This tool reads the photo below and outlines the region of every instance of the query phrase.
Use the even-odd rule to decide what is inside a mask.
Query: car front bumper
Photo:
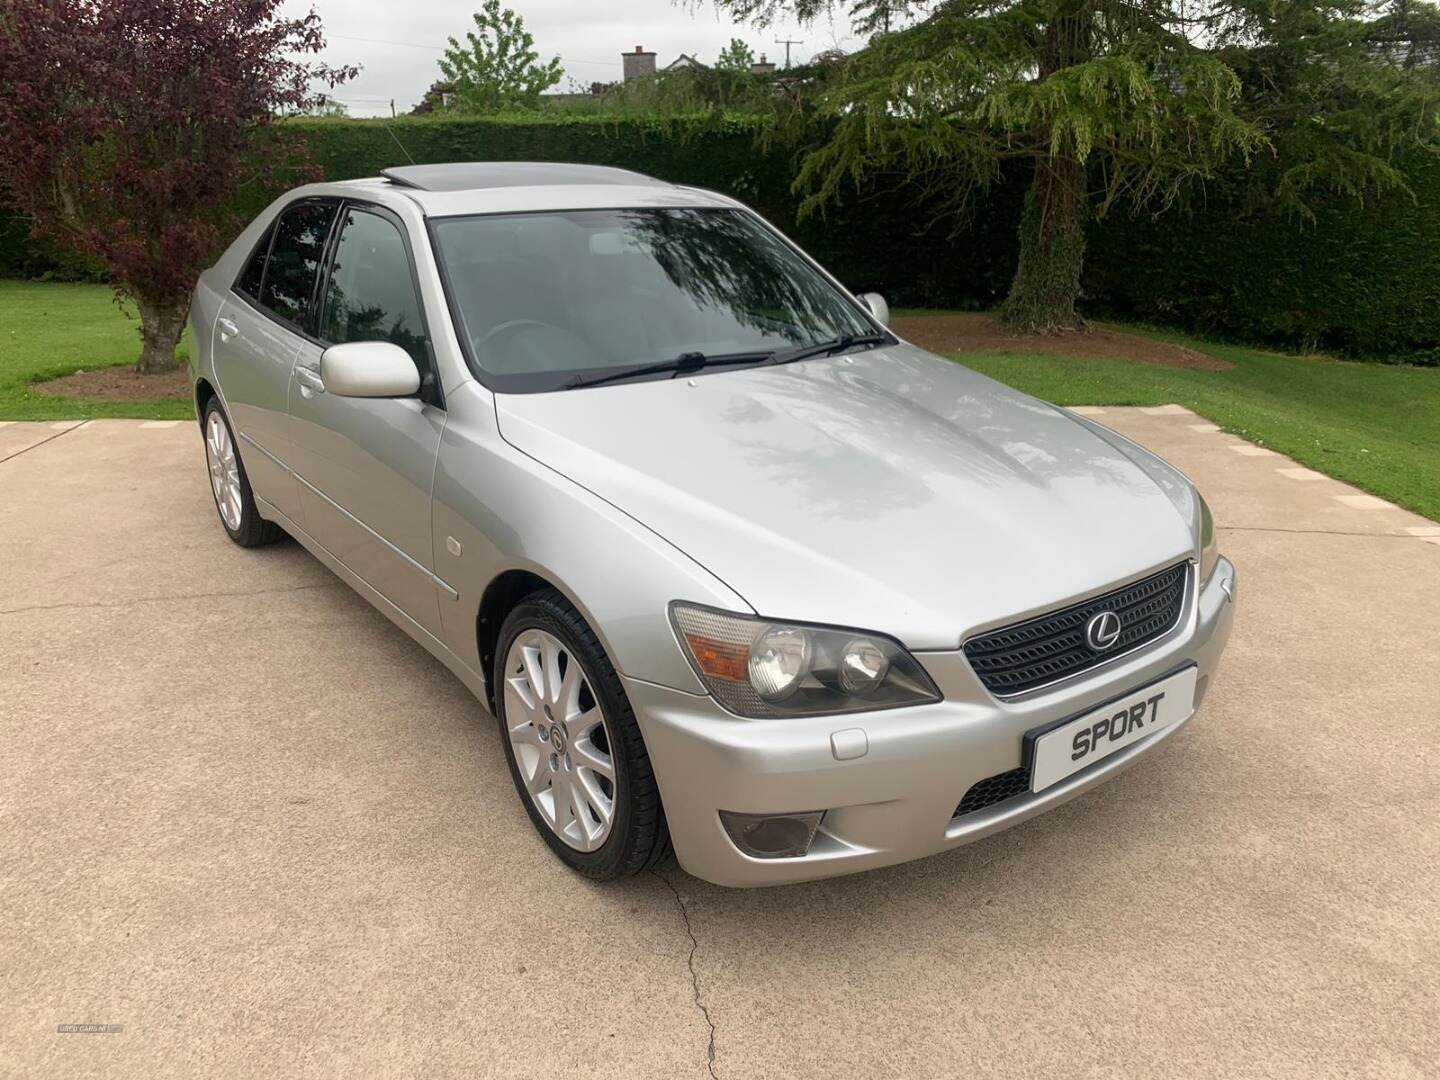
[[[1179,624],[1169,635],[1140,652],[1056,687],[1008,700],[997,700],[981,686],[961,651],[916,654],[946,695],[940,703],[880,712],[803,719],[741,720],[724,711],[711,699],[632,679],[624,680],[656,772],[677,857],[685,871],[718,884],[744,887],[804,881],[875,868],[941,852],[1007,828],[1065,802],[1122,771],[1184,726],[1184,720],[1127,746],[1038,793],[1027,793],[956,818],[957,804],[974,783],[1020,767],[1025,732],[1093,709],[1193,662],[1198,668],[1197,708],[1213,676],[1233,623],[1236,573],[1223,557],[1203,589],[1192,586]],[[719,811],[761,814],[826,811],[808,855],[793,858],[761,859],[743,854],[732,842],[720,822]],[[853,747],[862,741],[867,748],[863,755],[839,761],[834,744]]]

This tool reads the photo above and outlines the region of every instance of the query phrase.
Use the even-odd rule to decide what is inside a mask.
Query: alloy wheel
[[[568,846],[582,852],[595,851],[607,841],[615,819],[616,773],[610,733],[603,711],[580,664],[561,640],[542,629],[530,628],[517,635],[506,654],[504,669],[504,714],[507,733],[526,792],[546,825]]]
[[[227,528],[234,532],[240,529],[243,507],[238,460],[227,426],[218,411],[212,411],[207,421],[205,442],[208,468],[217,508]]]

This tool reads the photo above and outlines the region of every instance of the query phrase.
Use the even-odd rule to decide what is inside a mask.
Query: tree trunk
[[[141,375],[156,374],[174,370],[179,366],[176,349],[184,329],[189,303],[156,303],[136,295],[135,300],[141,323],[140,334],[143,346],[134,370]]]
[[[1033,184],[1027,195],[1021,221],[1019,261],[1011,289],[1000,310],[1000,322],[1009,330],[1025,333],[1053,333],[1083,329],[1085,324],[1074,308],[1079,292],[1085,245],[1086,173],[1083,163],[1067,156],[1042,159],[1037,165]]]
[[[1019,262],[1010,293],[1000,309],[1000,322],[1009,330],[1025,333],[1054,333],[1084,329],[1085,324],[1075,311],[1083,263],[1088,200],[1086,165],[1074,152],[1073,141],[1066,135],[1056,148],[1053,129],[1042,126],[1035,134],[1037,144],[1051,149],[1037,161],[1033,184],[1027,195],[1021,221]],[[1093,55],[1094,7],[1083,0],[1062,0],[1045,29],[1039,56],[1039,76],[1043,80],[1060,71],[1087,62]]]

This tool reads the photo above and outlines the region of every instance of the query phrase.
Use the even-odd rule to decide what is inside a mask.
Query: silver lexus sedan
[[[540,836],[564,863],[597,880],[639,872],[673,851],[688,872],[727,886],[768,885],[847,873],[944,851],[1028,819],[1118,774],[1184,726],[1204,697],[1232,625],[1236,572],[1219,553],[1208,507],[1181,473],[1117,434],[898,340],[880,296],[854,296],[765,221],[730,198],[614,169],[558,164],[484,163],[395,167],[378,178],[300,187],[268,207],[199,281],[192,309],[194,391],[216,508],[230,539],[249,548],[288,533],[447,666],[495,717],[519,798]]]

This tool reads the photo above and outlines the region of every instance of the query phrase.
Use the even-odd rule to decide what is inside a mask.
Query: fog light
[[[824,811],[766,815],[720,811],[721,821],[732,841],[744,854],[760,859],[794,858],[804,856],[810,848]]]

